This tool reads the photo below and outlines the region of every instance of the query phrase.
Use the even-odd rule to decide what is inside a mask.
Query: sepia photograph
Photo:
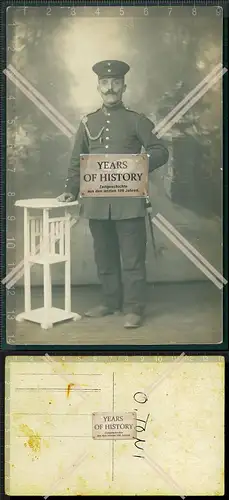
[[[223,274],[223,78],[228,69],[223,66],[223,8],[219,6],[153,6],[67,7],[42,5],[38,7],[7,7],[7,64],[5,69],[7,110],[7,273],[4,281],[7,291],[7,343],[18,345],[93,346],[213,345],[223,343],[223,292],[227,282]]]

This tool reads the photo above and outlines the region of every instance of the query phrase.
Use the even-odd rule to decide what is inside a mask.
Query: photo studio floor
[[[50,330],[44,330],[37,324],[25,321],[20,323],[16,322],[15,343],[19,345],[81,345],[158,345],[181,344],[214,344],[222,342],[223,329],[222,320],[222,292],[209,282],[196,282],[148,285],[148,301],[144,324],[138,329],[125,330],[123,316],[110,316],[98,319],[91,319],[83,317],[75,322],[71,321],[55,324]],[[85,311],[94,306],[100,304],[100,286],[82,286],[80,287],[72,287],[72,311],[83,315]],[[43,289],[35,286],[32,290],[32,308],[43,307]],[[64,289],[60,287],[53,287],[53,307],[63,307],[64,297]],[[16,288],[16,313],[22,312],[24,307],[24,293],[23,288]]]

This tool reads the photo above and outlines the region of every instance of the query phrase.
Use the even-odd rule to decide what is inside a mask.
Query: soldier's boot
[[[113,310],[110,308],[104,305],[100,305],[93,308],[85,313],[83,314],[87,317],[94,318],[99,318],[104,317],[110,315],[117,314],[115,315],[120,314],[121,311],[119,310]]]
[[[143,317],[144,316],[133,313],[130,313],[125,315],[125,319],[124,328],[130,328],[128,329],[138,328],[142,325],[143,321]]]

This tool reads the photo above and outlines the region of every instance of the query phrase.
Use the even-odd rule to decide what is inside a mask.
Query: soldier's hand
[[[60,195],[57,199],[57,201],[62,202],[70,202],[75,201],[75,197],[74,195],[70,193],[64,192],[64,193]]]

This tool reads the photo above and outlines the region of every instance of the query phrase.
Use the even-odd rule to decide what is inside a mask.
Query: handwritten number
[[[140,421],[144,423],[145,425],[145,426],[137,424],[135,427],[135,430],[138,432],[145,432],[146,430],[147,425],[148,421],[150,415],[148,413],[147,418],[146,420],[138,419],[136,420],[139,421]]]
[[[139,442],[144,443],[145,443],[145,440],[137,438],[134,444],[135,446],[136,447],[141,450],[143,450],[143,447],[139,446],[138,445]]]
[[[145,393],[141,392],[136,392],[134,395],[134,399],[137,403],[142,404],[146,403],[147,400],[148,402],[148,399]],[[143,400],[138,400],[140,399],[145,399]]]

